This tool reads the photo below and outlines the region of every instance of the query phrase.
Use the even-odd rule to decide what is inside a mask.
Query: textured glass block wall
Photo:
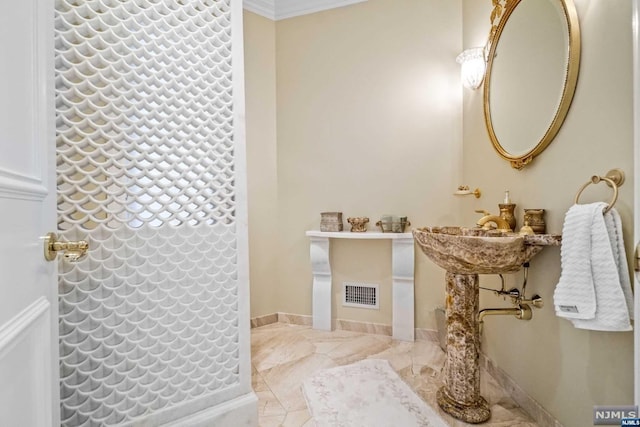
[[[59,284],[62,424],[66,426],[116,425],[225,389],[239,382],[238,287],[235,212],[230,0],[56,0],[55,35],[58,199],[58,229],[65,240],[88,239],[91,249],[88,258],[76,264],[61,261]]]

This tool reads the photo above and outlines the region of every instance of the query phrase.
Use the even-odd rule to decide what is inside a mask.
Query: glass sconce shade
[[[484,78],[486,68],[486,64],[484,56],[484,47],[477,47],[464,50],[462,53],[457,56],[456,60],[461,66],[461,78],[464,86],[471,89],[477,89],[481,84]]]

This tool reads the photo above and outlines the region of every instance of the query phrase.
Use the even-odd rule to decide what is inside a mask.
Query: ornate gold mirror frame
[[[492,0],[494,7],[490,17],[492,25],[485,52],[488,52],[487,69],[484,84],[484,113],[486,125],[492,144],[501,157],[511,162],[512,168],[521,169],[529,163],[547,147],[557,134],[562,125],[570,107],[576,87],[579,71],[581,46],[580,39],[579,21],[573,0],[553,0],[561,4],[567,26],[568,38],[568,53],[562,93],[556,110],[552,120],[542,138],[538,141],[533,141],[528,151],[522,154],[510,153],[498,139],[492,120],[490,104],[491,88],[491,79],[495,57],[501,35],[512,13],[523,0]],[[517,122],[512,126],[520,126]],[[517,109],[517,104],[512,107]]]

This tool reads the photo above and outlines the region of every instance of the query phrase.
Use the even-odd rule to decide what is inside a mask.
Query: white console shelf
[[[391,240],[392,246],[392,334],[394,339],[409,341],[414,341],[414,245],[412,233],[353,232],[346,231],[336,232],[306,231],[306,235],[310,238],[310,255],[313,277],[312,316],[314,329],[332,330],[332,274],[329,259],[330,239]]]

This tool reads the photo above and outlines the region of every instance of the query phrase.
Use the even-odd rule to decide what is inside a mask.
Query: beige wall
[[[275,22],[250,12],[244,12],[245,71],[246,99],[248,191],[249,226],[251,317],[273,313],[279,310],[275,292],[277,286],[277,251],[275,247],[278,235],[277,160],[276,131]]]
[[[456,202],[450,195],[459,181],[461,154],[461,90],[455,56],[461,49],[461,2],[447,0],[372,0],[363,3],[276,22],[278,181],[279,212],[278,222],[281,256],[277,293],[280,311],[311,315],[311,273],[309,259],[309,243],[304,231],[319,228],[320,211],[341,211],[345,216],[366,216],[371,219],[370,228],[374,229],[376,220],[383,214],[405,214],[414,225],[456,222]],[[335,299],[343,280],[378,283],[385,299],[381,311],[336,308],[335,317],[390,324],[390,242],[333,242],[334,289]],[[434,327],[433,308],[443,301],[443,274],[420,254],[417,258],[416,314],[418,327]]]
[[[622,168],[628,176],[616,206],[622,217],[628,254],[632,254],[633,218],[633,189],[631,5],[627,0],[606,1],[575,0],[581,24],[583,49],[578,88],[565,124],[549,148],[521,171],[513,169],[494,152],[485,129],[482,108],[482,90],[464,92],[464,179],[483,190],[483,197],[477,201],[469,199],[464,209],[466,223],[474,221],[473,209],[485,208],[494,212],[507,187],[517,207],[517,218],[522,225],[522,208],[545,208],[549,232],[561,233],[564,214],[572,203],[579,187],[594,174],[602,174],[614,167]],[[567,427],[591,426],[593,405],[631,404],[633,399],[633,336],[631,332],[613,333],[579,330],[554,315],[552,295],[560,274],[560,250],[548,249],[533,259],[527,293],[539,293],[545,300],[545,308],[534,311],[534,317],[529,323],[506,317],[491,317],[486,319],[483,350],[522,387]],[[463,0],[464,47],[482,44],[489,28],[490,1]],[[611,192],[604,184],[586,190],[581,201],[609,200]],[[503,299],[483,293],[480,307],[505,306]],[[495,283],[490,277],[482,276],[480,286]]]

